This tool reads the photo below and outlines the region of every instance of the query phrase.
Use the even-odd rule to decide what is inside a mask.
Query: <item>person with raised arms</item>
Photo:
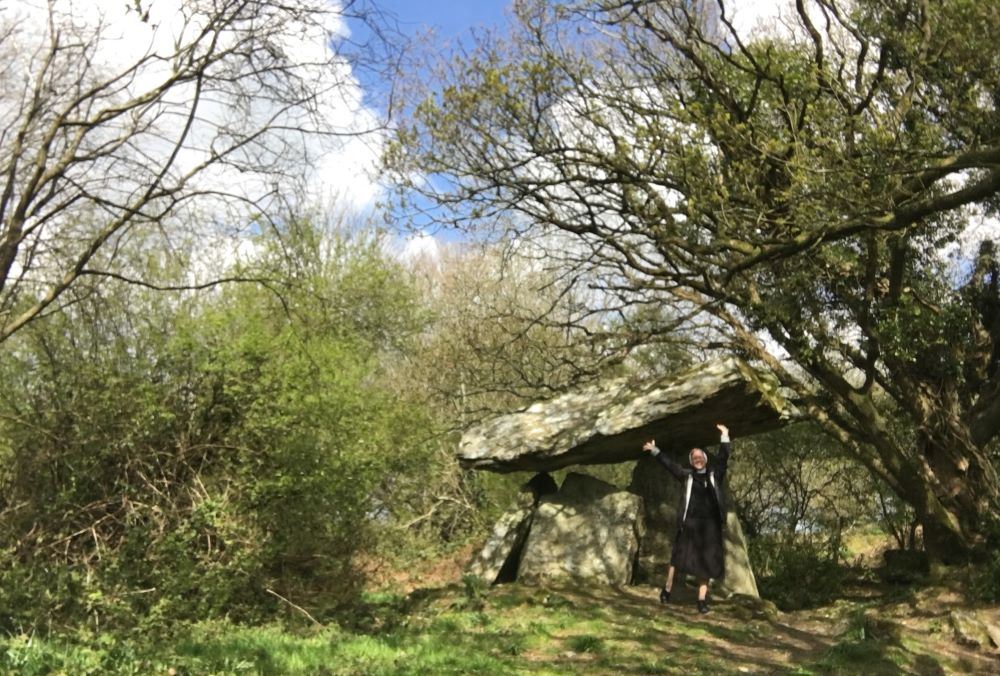
[[[698,582],[697,609],[702,613],[708,613],[707,593],[710,579],[720,579],[724,574],[723,526],[726,520],[726,508],[724,484],[731,447],[728,427],[717,424],[721,435],[719,453],[711,460],[702,448],[692,448],[689,454],[690,468],[684,467],[667,457],[656,445],[655,440],[649,440],[643,446],[643,450],[652,454],[674,477],[681,485],[677,511],[678,527],[666,580],[660,594],[660,603],[669,603],[675,572],[693,576]]]

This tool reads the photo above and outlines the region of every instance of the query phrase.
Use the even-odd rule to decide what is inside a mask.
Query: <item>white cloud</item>
[[[363,105],[363,91],[346,60],[333,58],[333,41],[348,36],[348,28],[337,11],[313,14],[310,19],[323,18],[319,23],[304,22],[277,35],[273,46],[296,64],[298,73],[320,94],[313,103],[330,133],[303,135],[296,128],[310,126],[300,111],[279,111],[274,102],[262,97],[243,101],[238,107],[216,95],[203,98],[188,139],[175,164],[177,174],[189,171],[208,158],[217,144],[219,126],[242,129],[271,124],[267,121],[278,114],[274,127],[288,127],[287,132],[270,131],[271,147],[287,144],[296,148],[300,166],[285,166],[284,171],[300,172],[306,201],[325,206],[334,198],[358,210],[371,206],[380,192],[371,175],[384,139],[380,133],[364,133],[379,128],[379,113]],[[57,12],[70,18],[76,30],[83,34],[101,31],[92,56],[94,69],[117,74],[136,64],[141,64],[120,95],[133,96],[160,86],[170,78],[177,46],[190,41],[205,26],[206,16],[191,10],[198,4],[180,0],[61,0],[54,5]],[[177,86],[156,122],[156,133],[141,138],[141,147],[153,166],[174,150],[173,142],[184,123],[195,86]],[[0,7],[0,18],[17,23],[20,31],[21,72],[30,72],[32,54],[40,53],[49,37],[45,28],[49,15],[49,4],[38,0],[25,0],[11,10]],[[266,171],[256,174],[219,165],[201,175],[202,183],[214,191],[251,196],[267,192],[273,185]],[[262,144],[250,148],[239,160],[251,166],[256,152],[262,164],[275,159]],[[335,10],[339,3],[328,0],[302,0],[318,9]],[[221,33],[221,42],[237,40],[233,33]]]
[[[412,263],[420,261],[430,261],[436,264],[440,257],[440,247],[436,238],[432,235],[428,233],[417,233],[407,237],[402,244],[402,249],[399,255],[400,260],[407,263]]]
[[[279,227],[289,204],[301,213],[361,212],[370,209],[381,193],[373,174],[384,140],[378,111],[370,108],[350,62],[336,51],[349,32],[333,0],[294,0],[303,8],[315,10],[305,21],[267,5],[237,28],[214,33],[222,47],[248,36],[240,32],[250,21],[271,31],[269,40],[213,63],[197,106],[193,106],[195,82],[174,82],[180,48],[203,54],[208,48],[196,37],[209,20],[196,9],[212,7],[213,0],[24,0],[0,5],[0,131],[7,130],[0,148],[0,167],[29,166],[72,148],[73,128],[58,137],[48,156],[38,155],[50,130],[66,115],[85,129],[90,121],[101,119],[85,136],[74,160],[53,173],[47,190],[66,203],[47,213],[44,206],[29,214],[24,238],[8,279],[17,279],[26,266],[24,293],[42,294],[54,286],[106,223],[142,212],[91,260],[92,267],[137,276],[134,267],[160,255],[191,255],[191,283],[219,276],[236,261],[248,262],[258,254],[247,234],[259,231],[260,214],[273,218]],[[29,116],[36,76],[46,66],[48,79],[39,115]],[[73,106],[75,87],[105,84],[89,105]],[[152,184],[183,198],[151,205],[142,197]],[[13,199],[29,189],[24,171],[10,174]],[[64,48],[45,66],[53,37],[51,18]],[[278,65],[285,70],[257,72],[251,56],[262,53],[264,67]],[[10,134],[24,130],[26,142],[16,157]],[[144,106],[122,105],[152,92]],[[292,105],[286,103],[302,93],[315,95]]]
[[[309,188],[312,197],[319,206],[343,207],[358,213],[366,211],[374,205],[382,195],[382,189],[376,175],[385,138],[382,133],[374,131],[345,139],[338,149],[326,153],[318,160]],[[371,128],[377,124],[377,118],[370,110],[357,110],[358,129]]]
[[[726,4],[726,17],[733,25],[740,38],[746,40],[763,35],[771,35],[783,33],[785,23],[794,16],[795,9],[792,0],[738,0]]]

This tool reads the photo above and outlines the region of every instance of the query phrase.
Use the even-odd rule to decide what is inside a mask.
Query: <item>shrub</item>
[[[970,569],[966,590],[966,594],[969,600],[974,603],[1000,603],[1000,548],[994,547],[983,561]]]
[[[178,620],[219,618],[254,621],[284,613],[297,619],[334,612],[356,602],[363,577],[354,555],[370,542],[377,495],[413,438],[412,430],[428,427],[420,409],[397,397],[391,385],[378,377],[378,354],[404,330],[405,298],[396,298],[404,284],[386,271],[382,260],[363,252],[344,255],[336,271],[290,283],[282,299],[259,287],[239,286],[191,303],[113,284],[100,288],[102,294],[22,331],[0,353],[0,484],[0,630],[15,633],[62,629],[85,623],[95,628],[167,629]],[[391,298],[378,298],[380,283]],[[379,311],[392,317],[380,324]],[[330,297],[345,304],[331,308]]]
[[[758,572],[758,585],[762,596],[771,600],[782,610],[790,610],[821,606],[831,602],[840,595],[845,575],[844,570],[831,555],[828,545],[811,538],[799,537],[773,540],[758,538],[754,540],[749,548],[752,563]]]
[[[602,653],[605,649],[604,641],[600,638],[592,635],[584,634],[570,637],[569,642],[569,646],[574,652],[583,653]]]

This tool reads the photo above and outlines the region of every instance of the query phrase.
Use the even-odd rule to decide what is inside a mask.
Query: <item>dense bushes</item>
[[[862,529],[878,531],[887,545],[890,536],[902,546],[914,547],[918,542],[912,511],[892,495],[888,488],[845,454],[843,447],[810,424],[799,424],[741,441],[738,453],[734,457],[730,483],[732,502],[748,540],[748,549],[761,594],[786,610],[825,605],[838,596],[850,572],[844,565],[848,552],[843,542],[844,534]]]
[[[403,275],[396,275],[374,242],[341,245],[319,270],[300,267],[278,296],[262,287],[238,286],[203,297],[181,299],[105,283],[70,311],[31,326],[6,345],[0,363],[4,385],[0,401],[0,592],[0,629],[15,632],[55,629],[85,621],[93,625],[150,628],[178,620],[227,616],[239,620],[255,620],[297,606],[316,616],[353,602],[361,579],[354,555],[369,543],[380,490],[404,453],[419,461],[419,434],[432,428],[420,408],[401,398],[379,373],[379,355],[417,325]]]
[[[965,591],[969,600],[974,603],[1000,603],[1000,524],[994,522],[989,537],[983,558],[970,567],[968,573],[968,583],[965,587]]]

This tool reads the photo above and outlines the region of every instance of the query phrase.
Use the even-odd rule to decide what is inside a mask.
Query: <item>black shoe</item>
[[[708,605],[706,600],[698,600],[697,603],[698,612],[702,614],[708,613],[709,611]]]
[[[660,592],[659,599],[661,604],[667,604],[669,601],[671,592],[665,588],[662,588]]]

